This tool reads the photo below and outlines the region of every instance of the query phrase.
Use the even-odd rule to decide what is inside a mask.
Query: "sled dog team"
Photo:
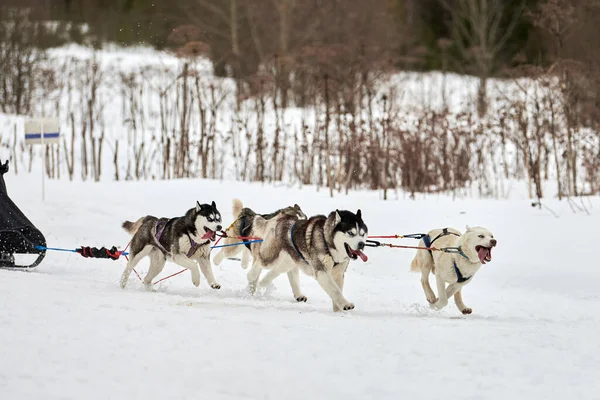
[[[258,214],[235,199],[233,203],[234,223],[225,231],[224,244],[233,244],[241,242],[237,237],[259,237],[264,241],[250,244],[223,247],[213,259],[217,266],[225,259],[241,254],[242,267],[246,269],[250,266],[247,276],[251,294],[259,287],[266,287],[281,274],[287,274],[294,298],[299,302],[307,302],[307,297],[302,293],[299,282],[300,271],[314,278],[331,299],[334,311],[350,310],[355,307],[343,294],[344,276],[350,260],[368,261],[363,251],[368,235],[368,228],[363,220],[361,211],[334,210],[327,215],[318,215],[308,218],[297,204],[266,214]],[[211,244],[223,228],[221,215],[214,201],[210,204],[197,204],[182,216],[174,218],[158,218],[150,215],[140,218],[135,222],[125,221],[122,226],[132,237],[128,262],[119,284],[124,288],[132,271],[142,258],[149,256],[151,264],[142,282],[149,287],[153,280],[163,269],[168,259],[190,271],[193,285],[200,286],[199,267],[212,289],[221,289],[212,272],[210,257]],[[480,227],[468,227],[464,233],[450,228],[432,230],[419,241],[419,247],[431,248],[459,247],[459,254],[419,249],[411,263],[411,271],[421,272],[421,283],[427,300],[433,308],[440,309],[446,306],[450,297],[454,296],[455,304],[464,315],[473,311],[463,303],[461,289],[470,282],[482,265],[492,260],[491,251],[498,243],[490,231]],[[430,272],[435,275],[437,286],[437,298],[429,282]],[[263,278],[259,279],[263,269],[268,270]]]

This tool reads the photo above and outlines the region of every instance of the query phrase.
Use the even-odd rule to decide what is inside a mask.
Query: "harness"
[[[152,232],[155,240],[155,244],[159,247],[160,250],[167,254],[171,254],[171,252],[167,251],[164,246],[160,243],[160,239],[166,226],[172,219],[162,218],[158,220],[154,226]],[[187,257],[190,258],[193,256],[201,245],[197,243],[193,240],[188,233],[188,238],[190,242],[190,248],[186,254]]]
[[[189,258],[191,258],[196,252],[201,245],[197,244],[191,237],[188,233],[188,237],[190,242],[190,248],[187,253],[186,256]]]
[[[166,250],[164,246],[160,243],[160,239],[164,230],[170,219],[166,218],[161,218],[159,219],[158,219],[152,230],[152,233],[155,240],[155,243],[160,250],[167,254],[170,254],[170,252]]]
[[[457,281],[458,283],[462,283],[467,281],[472,277],[470,276],[465,278],[457,266],[456,261],[454,261],[453,264],[455,272],[457,276]]]
[[[251,224],[247,224],[246,217],[247,216],[240,216],[240,233],[242,237],[245,236],[245,231],[251,228]],[[251,249],[251,247],[249,243],[246,243],[245,245],[250,251]]]
[[[449,235],[454,235],[460,237],[460,235],[456,233],[448,231],[448,228],[444,228],[440,234],[438,234],[432,241],[428,234],[425,234],[422,238],[425,245],[425,247],[430,248],[435,241],[441,237]],[[432,250],[428,250],[431,255],[433,255]],[[464,255],[465,254],[461,252],[461,256],[462,254],[465,258],[469,258]]]
[[[430,248],[435,241],[441,237],[449,235],[461,236],[459,234],[452,232],[448,232],[448,228],[444,228],[440,234],[438,234],[432,241],[428,234],[425,234],[422,239],[424,243],[425,247]],[[463,276],[455,261],[454,260],[453,265],[454,269],[457,276],[457,283],[461,283],[465,282],[471,278],[471,276],[467,277]],[[468,260],[468,258],[460,248],[458,254],[464,257]],[[432,249],[428,249],[429,253],[433,256]]]

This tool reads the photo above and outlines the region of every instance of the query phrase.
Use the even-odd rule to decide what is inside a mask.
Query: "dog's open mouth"
[[[362,251],[353,249],[346,243],[344,243],[347,254],[351,259],[356,260],[359,256],[363,262],[366,262],[368,259],[367,255],[362,252]]]
[[[209,239],[209,240],[214,242],[216,239],[216,232],[209,229],[210,228],[204,227],[205,233],[202,237],[202,239]]]
[[[490,248],[482,246],[476,246],[476,250],[481,263],[484,264],[491,261],[492,259],[492,248]]]

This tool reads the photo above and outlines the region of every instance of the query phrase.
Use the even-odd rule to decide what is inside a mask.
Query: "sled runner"
[[[33,268],[39,265],[45,256],[46,251],[38,249],[38,247],[46,247],[46,241],[43,235],[29,220],[8,196],[5,182],[3,176],[9,169],[9,164],[7,160],[5,164],[0,164],[0,268]]]

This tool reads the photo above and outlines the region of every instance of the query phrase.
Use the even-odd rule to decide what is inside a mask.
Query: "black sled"
[[[8,160],[5,164],[0,164],[0,268],[33,268],[39,265],[45,256],[46,251],[38,248],[37,246],[46,248],[46,241],[43,235],[28,219],[8,196],[3,175],[8,172],[9,168]]]

